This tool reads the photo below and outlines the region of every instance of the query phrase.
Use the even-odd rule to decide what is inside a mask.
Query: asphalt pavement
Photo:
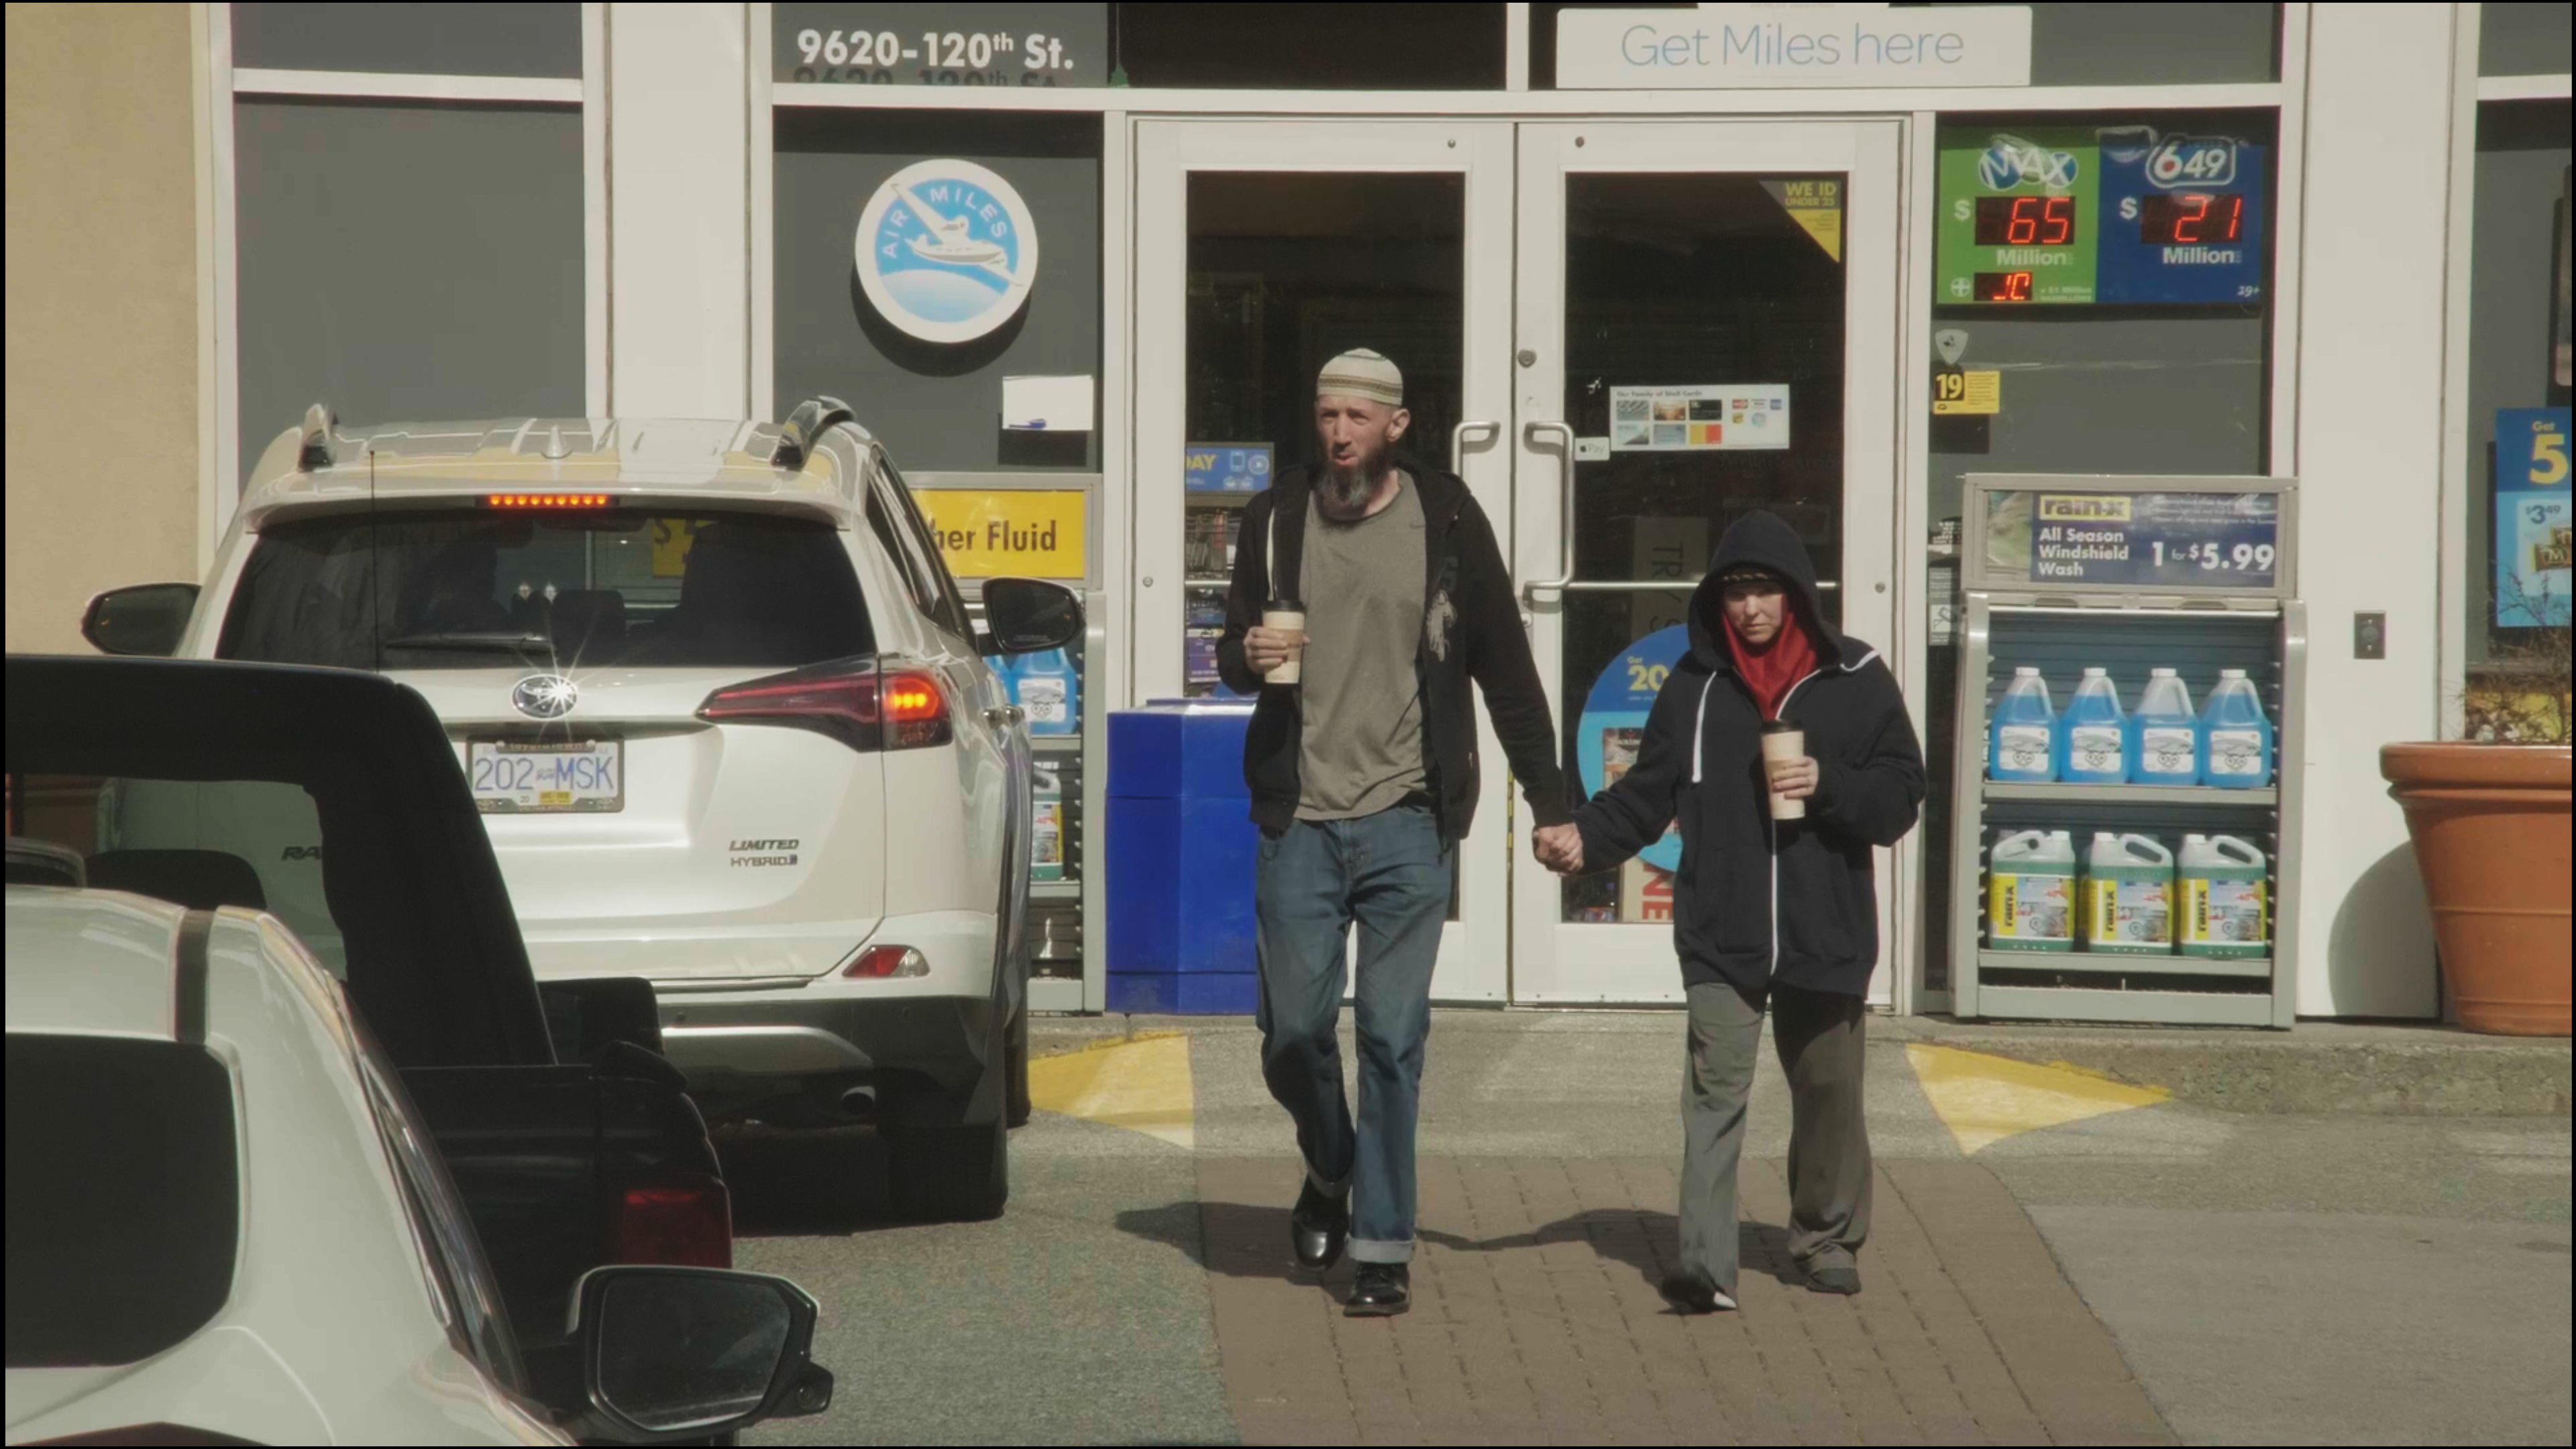
[[[1766,1061],[1747,1137],[1745,1311],[1687,1321],[1662,1312],[1651,1282],[1670,1261],[1682,1025],[1675,1014],[1439,1012],[1429,1049],[1420,1143],[1425,1179],[1415,1313],[1358,1325],[1332,1311],[1348,1267],[1319,1284],[1290,1276],[1282,1225],[1299,1176],[1288,1126],[1261,1086],[1249,1022],[1221,1019],[1130,1040],[1096,1022],[1041,1025],[1037,1119],[1014,1135],[1010,1211],[993,1224],[918,1226],[886,1219],[881,1156],[870,1133],[729,1132],[721,1143],[736,1190],[740,1265],[794,1276],[825,1303],[817,1354],[840,1378],[829,1415],[767,1426],[747,1438],[775,1443],[1730,1442],[2568,1443],[2570,1436],[2570,1140],[2568,1118],[2238,1114],[2173,1100],[2161,1090],[1886,1034],[1869,1048],[1869,1119],[1882,1177],[1863,1295],[1844,1301],[1804,1293],[1777,1254],[1786,1085]]]

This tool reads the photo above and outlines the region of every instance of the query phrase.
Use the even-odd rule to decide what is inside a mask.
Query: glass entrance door
[[[1531,124],[1519,127],[1517,325],[1512,411],[1517,573],[1543,679],[1583,792],[1599,789],[1632,762],[1653,692],[1687,648],[1686,604],[1724,528],[1755,508],[1773,511],[1796,528],[1816,562],[1831,623],[1889,648],[1896,506],[1897,124],[1896,123]],[[1512,1000],[1531,1004],[1678,1002],[1682,989],[1670,938],[1671,876],[1680,841],[1671,835],[1620,871],[1560,883],[1520,851],[1514,857]],[[1883,927],[1891,873],[1883,852],[1879,877]]]
[[[1310,452],[1313,377],[1324,360],[1354,345],[1383,351],[1405,372],[1413,455],[1459,472],[1507,544],[1524,614],[1568,758],[1595,789],[1623,766],[1694,584],[1725,525],[1756,507],[1780,513],[1809,541],[1837,624],[1889,649],[1896,509],[1897,122],[1615,123],[1137,120],[1134,124],[1134,675],[1138,700],[1219,694],[1212,656],[1242,501]],[[1441,1002],[1654,1003],[1680,999],[1663,873],[1647,864],[1565,885],[1530,860],[1527,816],[1481,708],[1482,793],[1432,987]],[[1882,940],[1892,872],[1881,858]]]
[[[1134,258],[1136,411],[1134,672],[1141,699],[1224,695],[1213,660],[1242,504],[1277,473],[1312,457],[1314,381],[1324,361],[1354,346],[1377,349],[1401,368],[1412,426],[1400,447],[1418,460],[1458,472],[1506,538],[1512,499],[1505,421],[1511,389],[1512,126],[1505,122],[1138,121],[1136,125]],[[1500,1003],[1508,996],[1509,877],[1504,770],[1485,768],[1475,833],[1460,847],[1456,892],[1431,988],[1439,1001]],[[1502,759],[1484,723],[1480,758]]]

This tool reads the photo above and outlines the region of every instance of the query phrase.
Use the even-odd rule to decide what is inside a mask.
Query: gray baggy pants
[[[1791,1211],[1788,1244],[1791,1255],[1803,1269],[1850,1266],[1867,1235],[1873,1174],[1863,1109],[1864,1004],[1859,997],[1776,985],[1768,993],[1777,1053],[1790,1085],[1793,1124],[1788,1159]],[[1733,1296],[1738,1280],[1738,1168],[1765,1007],[1764,996],[1718,983],[1688,986],[1688,1056],[1682,1102],[1686,1146],[1679,1208],[1682,1268]]]

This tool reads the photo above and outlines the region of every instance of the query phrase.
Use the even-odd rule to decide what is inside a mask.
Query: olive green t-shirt
[[[1413,479],[1400,473],[1398,494],[1384,510],[1355,522],[1332,521],[1309,497],[1300,581],[1308,641],[1301,668],[1300,820],[1353,819],[1387,809],[1426,785],[1420,692],[1415,666],[1423,625],[1426,559],[1425,516]]]

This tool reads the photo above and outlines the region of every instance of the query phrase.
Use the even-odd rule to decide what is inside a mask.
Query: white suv
[[[896,1206],[916,1217],[991,1217],[1007,1199],[1007,1124],[1026,1117],[1024,922],[1032,771],[1021,715],[986,655],[1061,648],[1082,629],[1075,595],[1033,580],[987,580],[979,628],[890,459],[838,400],[815,399],[784,423],[531,419],[342,430],[318,406],[266,449],[194,608],[185,585],[138,585],[93,600],[83,630],[103,650],[377,670],[420,690],[446,725],[487,825],[539,978],[644,975],[657,987],[667,1051],[708,1113],[804,1124],[874,1118],[887,1139]],[[228,847],[256,864],[269,906],[330,956],[322,896],[325,865],[310,823],[280,817],[271,840],[199,840],[188,802],[129,791],[103,810],[101,848]]]

